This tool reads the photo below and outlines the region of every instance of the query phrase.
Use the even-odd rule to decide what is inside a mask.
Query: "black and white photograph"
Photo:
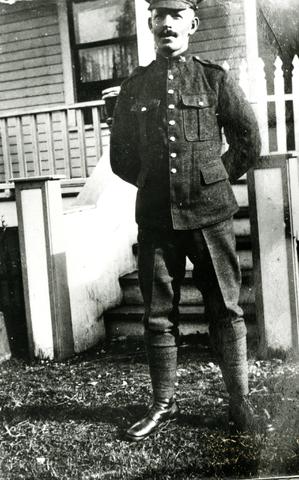
[[[0,0],[0,480],[299,480],[299,0]]]

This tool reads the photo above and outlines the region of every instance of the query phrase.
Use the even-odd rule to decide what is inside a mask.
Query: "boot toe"
[[[126,431],[125,435],[125,439],[136,442],[144,439],[148,437],[151,433],[165,425],[169,422],[176,420],[179,410],[177,404],[174,400],[170,400],[164,405],[153,405],[149,410],[147,414],[141,419],[135,423]]]
[[[125,434],[125,438],[132,441],[139,441],[144,439],[148,436],[157,428],[157,424],[153,419],[146,417],[145,417],[140,420],[134,424],[127,430]]]
[[[236,401],[234,400],[230,402],[229,415],[229,424],[231,429],[237,432],[242,433],[251,433],[264,434],[271,433],[275,432],[275,428],[271,421],[270,415],[265,412],[261,415],[257,414],[248,398],[244,397]]]

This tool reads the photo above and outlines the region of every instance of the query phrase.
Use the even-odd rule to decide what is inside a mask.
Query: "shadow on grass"
[[[115,425],[122,429],[126,428],[134,422],[138,420],[146,413],[148,406],[140,404],[132,404],[115,407],[108,404],[104,404],[94,407],[53,405],[33,405],[11,408],[5,408],[1,414],[2,419],[8,422],[17,423],[27,420],[36,421],[58,421],[63,422],[71,420],[82,421]],[[177,421],[178,425],[197,427],[200,429],[227,429],[227,424],[225,417],[219,415],[215,416],[187,414],[180,413]]]

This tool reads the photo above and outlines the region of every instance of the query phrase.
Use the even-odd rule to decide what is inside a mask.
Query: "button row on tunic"
[[[170,126],[174,126],[176,123],[176,121],[172,119],[171,118],[168,122],[168,123]],[[168,106],[169,111],[170,110],[174,110],[175,109],[175,105],[170,103]],[[176,140],[175,136],[171,135],[169,138],[170,142],[175,142]],[[168,73],[168,79],[173,81],[174,77],[172,73]],[[170,88],[168,90],[168,94],[171,95],[175,94],[174,93],[174,89]],[[174,159],[175,157],[176,159],[177,155],[175,152],[171,152],[173,153],[170,153],[170,157]],[[177,169],[173,167],[170,171],[172,174],[176,174],[177,173]]]

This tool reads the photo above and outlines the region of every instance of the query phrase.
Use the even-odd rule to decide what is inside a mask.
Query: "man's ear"
[[[195,16],[192,20],[190,32],[190,35],[192,35],[197,31],[200,21],[199,23],[199,18]]]
[[[151,32],[152,30],[152,19],[150,16],[148,19],[148,26],[150,30]]]

